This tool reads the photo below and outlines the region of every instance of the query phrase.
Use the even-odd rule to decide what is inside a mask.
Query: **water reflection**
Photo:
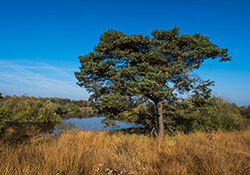
[[[110,127],[104,127],[106,126],[100,122],[106,117],[93,117],[91,118],[76,118],[66,119],[61,122],[62,123],[25,123],[13,124],[9,126],[2,129],[3,131],[1,132],[0,139],[4,137],[12,139],[17,140],[20,138],[28,138],[38,134],[41,134],[45,136],[57,135],[58,134],[62,131],[71,129],[73,128],[78,130],[87,131],[99,132],[109,130],[125,129],[137,126],[137,125],[129,123],[124,122],[116,121],[116,124],[120,127],[113,128],[112,126]]]
[[[34,137],[34,136],[45,135],[49,135],[53,134],[54,129],[58,123],[13,123],[15,124],[8,125],[2,128],[0,129],[2,129],[0,133],[0,140],[6,140],[16,142],[21,142],[27,140]]]

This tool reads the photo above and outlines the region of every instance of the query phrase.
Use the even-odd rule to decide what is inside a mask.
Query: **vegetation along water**
[[[78,85],[85,88],[91,95],[89,101],[57,98],[40,98],[25,96],[4,96],[0,92],[0,173],[5,175],[14,174],[47,174],[51,175],[106,174],[193,174],[215,175],[220,174],[250,174],[250,131],[249,127],[250,113],[250,106],[238,106],[219,97],[212,96],[211,91],[214,82],[210,80],[202,80],[192,72],[200,68],[203,62],[209,59],[217,59],[221,62],[226,62],[231,60],[227,49],[222,49],[210,42],[208,37],[199,34],[189,35],[191,34],[181,35],[179,27],[175,27],[169,30],[155,30],[151,32],[151,37],[138,34],[127,35],[119,31],[109,30],[101,35],[100,40],[94,51],[84,56],[78,56],[81,66],[79,71],[75,73]],[[82,118],[98,117],[106,127],[116,126],[117,122],[126,122],[135,124],[134,126],[121,129],[100,132],[80,131],[68,125],[57,134],[53,134],[53,131],[63,120],[70,119],[77,121]],[[48,127],[52,132],[47,135],[43,133]]]

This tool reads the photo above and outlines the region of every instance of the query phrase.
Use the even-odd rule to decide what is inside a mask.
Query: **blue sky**
[[[200,33],[205,36],[208,36],[212,42],[222,48],[228,48],[233,60],[229,63],[218,63],[218,60],[208,61],[204,63],[200,70],[196,72],[201,78],[214,80],[213,94],[224,98],[239,105],[250,105],[250,43],[250,0],[191,0],[187,1],[183,0],[168,1],[154,0],[155,1],[143,0],[112,1],[110,0],[101,1],[93,0],[29,0],[0,0],[0,91],[5,95],[30,95],[44,97],[60,97],[74,99],[82,99],[86,100],[90,96],[84,89],[77,86],[73,71],[77,71],[80,64],[78,60],[78,56],[87,54],[93,50],[94,46],[98,44],[99,38],[101,34],[109,29],[119,30],[127,34],[137,34],[150,35],[151,30],[160,29],[168,30],[176,25],[181,28],[181,34],[188,34]]]

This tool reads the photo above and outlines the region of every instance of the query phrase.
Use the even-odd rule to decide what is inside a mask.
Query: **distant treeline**
[[[3,97],[0,92],[0,131],[4,126],[12,124],[25,123],[46,123],[59,122],[64,119],[75,117],[82,118],[87,118],[94,114],[95,112],[93,108],[95,104],[88,101],[81,100],[77,101],[73,100],[54,97],[55,98],[40,98],[25,96],[17,97],[19,96],[9,96]]]
[[[230,103],[218,97],[201,97],[196,95],[184,101],[176,101],[173,103],[164,104],[164,124],[166,127],[166,132],[174,133],[175,132],[182,132],[186,133],[200,131],[224,130],[229,131],[236,130],[240,130],[249,126],[250,116],[250,106],[244,106],[238,107],[235,103]],[[3,97],[0,92],[0,129],[7,125],[15,123],[46,123],[59,122],[63,119],[74,118],[88,118],[94,115],[101,115],[105,116],[105,114],[98,112],[95,107],[98,106],[98,103],[81,100],[73,100],[62,98],[40,98],[25,96],[17,97],[19,96],[9,96]],[[155,105],[149,102],[115,116],[114,120],[105,120],[102,122],[108,125],[113,124],[115,120],[130,122],[142,125],[146,131],[152,133],[157,130],[157,114],[155,114]]]

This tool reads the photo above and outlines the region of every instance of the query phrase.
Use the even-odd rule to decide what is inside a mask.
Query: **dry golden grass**
[[[226,175],[250,174],[250,130],[238,131],[230,133],[219,132],[207,133],[199,133],[188,135],[179,135],[166,138],[163,144],[159,144],[152,138],[146,136],[130,135],[119,133],[111,135],[105,132],[101,133],[83,132],[67,132],[62,134],[57,138],[52,137],[36,139],[31,139],[28,143],[16,145],[8,144],[4,142],[0,143],[0,174],[7,175],[29,175],[33,174],[42,175],[57,175],[98,174],[136,174],[140,175],[147,174],[158,175],[192,174],[213,175],[228,174]]]

